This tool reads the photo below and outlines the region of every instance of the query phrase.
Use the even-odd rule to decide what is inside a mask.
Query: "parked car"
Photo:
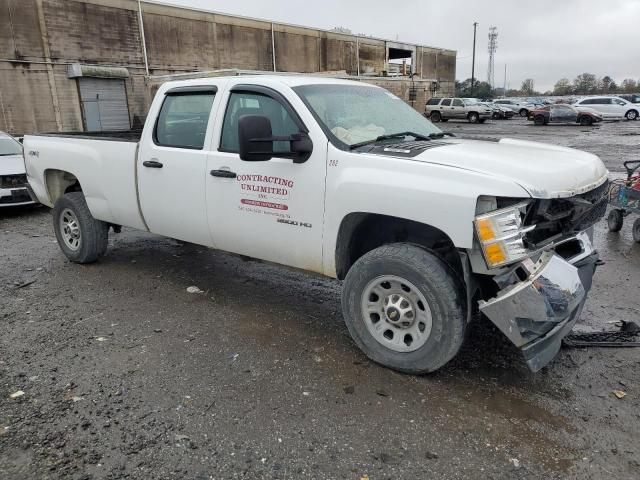
[[[605,120],[618,120],[624,118],[631,120],[636,120],[640,112],[640,106],[632,103],[622,98],[615,96],[600,96],[596,97],[588,97],[579,100],[572,104],[577,107],[587,107],[597,111],[603,116]]]
[[[640,94],[621,94],[623,95],[619,95],[619,97],[631,103],[638,105],[640,104]]]
[[[482,102],[482,104],[486,106],[492,110],[492,118],[497,120],[498,119],[511,119],[516,114],[513,110],[502,105],[492,103],[488,102]]]
[[[142,133],[29,135],[25,136],[26,165],[31,188],[43,203],[52,208],[53,227],[61,250],[72,262],[89,264],[107,253],[109,229],[126,226],[343,280],[342,312],[355,343],[374,361],[403,372],[424,373],[439,369],[456,355],[464,341],[467,324],[480,313],[491,320],[521,351],[534,372],[550,362],[580,315],[599,257],[591,242],[594,225],[607,208],[608,171],[596,155],[568,148],[512,139],[491,142],[449,137],[395,95],[381,88],[357,82],[317,77],[265,75],[211,78],[164,83],[155,95]]]
[[[548,105],[531,111],[528,119],[534,121],[535,125],[545,125],[551,123],[577,123],[581,125],[586,126],[601,122],[604,118],[597,111],[584,107],[577,108],[570,105],[557,104],[553,105]]]
[[[522,117],[528,117],[529,111],[535,108],[534,104],[514,100],[506,99],[498,99],[493,101],[494,104],[506,107],[517,113]]]
[[[467,102],[461,98],[433,98],[428,100],[425,109],[425,116],[429,118],[434,122],[447,121],[453,119],[467,120],[471,123],[482,123],[491,118],[493,113],[491,109],[476,102]]]
[[[0,208],[4,207],[28,205],[35,203],[29,193],[27,186],[27,180],[23,155],[22,145],[10,135],[0,131]]]

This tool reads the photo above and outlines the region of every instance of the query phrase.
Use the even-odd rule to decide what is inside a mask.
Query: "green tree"
[[[523,80],[521,87],[521,92],[525,95],[531,96],[535,94],[534,81],[534,80],[530,78]]]
[[[610,76],[607,75],[602,78],[600,82],[599,89],[602,93],[606,93],[610,91],[610,87],[613,80]]]
[[[574,93],[579,94],[586,94],[595,93],[597,89],[597,77],[593,74],[588,73],[584,73],[577,76],[573,82],[574,86]]]
[[[490,84],[486,82],[479,81],[476,79],[473,91],[472,93],[471,88],[471,80],[470,78],[463,81],[456,81],[455,84],[456,90],[456,94],[458,97],[467,98],[471,97],[478,98],[493,98],[493,93]]]
[[[626,93],[635,93],[636,90],[638,86],[637,82],[633,79],[628,78],[623,80],[621,86],[622,90]]]
[[[553,94],[556,95],[567,95],[571,94],[573,89],[570,80],[566,78],[562,78],[557,81],[554,87]]]

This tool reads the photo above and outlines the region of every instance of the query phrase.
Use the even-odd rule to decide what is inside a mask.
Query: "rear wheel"
[[[632,235],[635,242],[640,243],[640,218],[639,218],[634,221],[632,231]]]
[[[625,116],[628,120],[635,120],[637,119],[639,114],[638,111],[634,110],[631,110],[627,112]]]
[[[534,124],[537,125],[543,125],[546,123],[543,115],[536,115],[534,118]]]
[[[90,263],[95,261],[106,253],[107,247],[109,225],[92,217],[82,192],[72,192],[64,195],[57,200],[53,209],[53,215],[54,229],[59,246],[70,261],[77,263]]]
[[[623,212],[619,209],[611,210],[607,218],[607,222],[608,228],[610,232],[618,232],[622,229],[624,220],[623,216]]]
[[[464,301],[463,289],[453,270],[436,256],[417,246],[406,244],[392,244],[377,248],[361,257],[350,269],[343,285],[342,305],[345,321],[353,339],[366,355],[374,361],[393,369],[409,373],[421,374],[437,370],[454,357],[462,344],[465,326]]]
[[[593,121],[591,117],[584,115],[586,116],[582,116],[579,121],[580,125],[584,126],[588,126],[592,125]]]
[[[474,112],[472,112],[468,114],[468,121],[471,123],[478,123],[479,121],[479,117],[478,113]]]
[[[441,114],[438,112],[432,112],[430,115],[430,120],[435,123],[440,122],[442,118]]]

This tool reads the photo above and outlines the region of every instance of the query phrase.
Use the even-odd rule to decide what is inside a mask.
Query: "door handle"
[[[163,166],[164,165],[160,162],[156,160],[151,160],[147,161],[144,161],[143,164],[144,167],[153,168],[162,168]]]
[[[237,174],[236,173],[229,170],[220,169],[218,170],[211,170],[210,173],[211,176],[225,178],[236,178]]]

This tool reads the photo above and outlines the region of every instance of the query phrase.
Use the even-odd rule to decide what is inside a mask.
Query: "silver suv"
[[[425,116],[434,122],[447,121],[451,119],[460,119],[467,120],[472,123],[482,123],[491,118],[493,112],[489,107],[460,98],[432,98],[427,103],[425,109]]]

